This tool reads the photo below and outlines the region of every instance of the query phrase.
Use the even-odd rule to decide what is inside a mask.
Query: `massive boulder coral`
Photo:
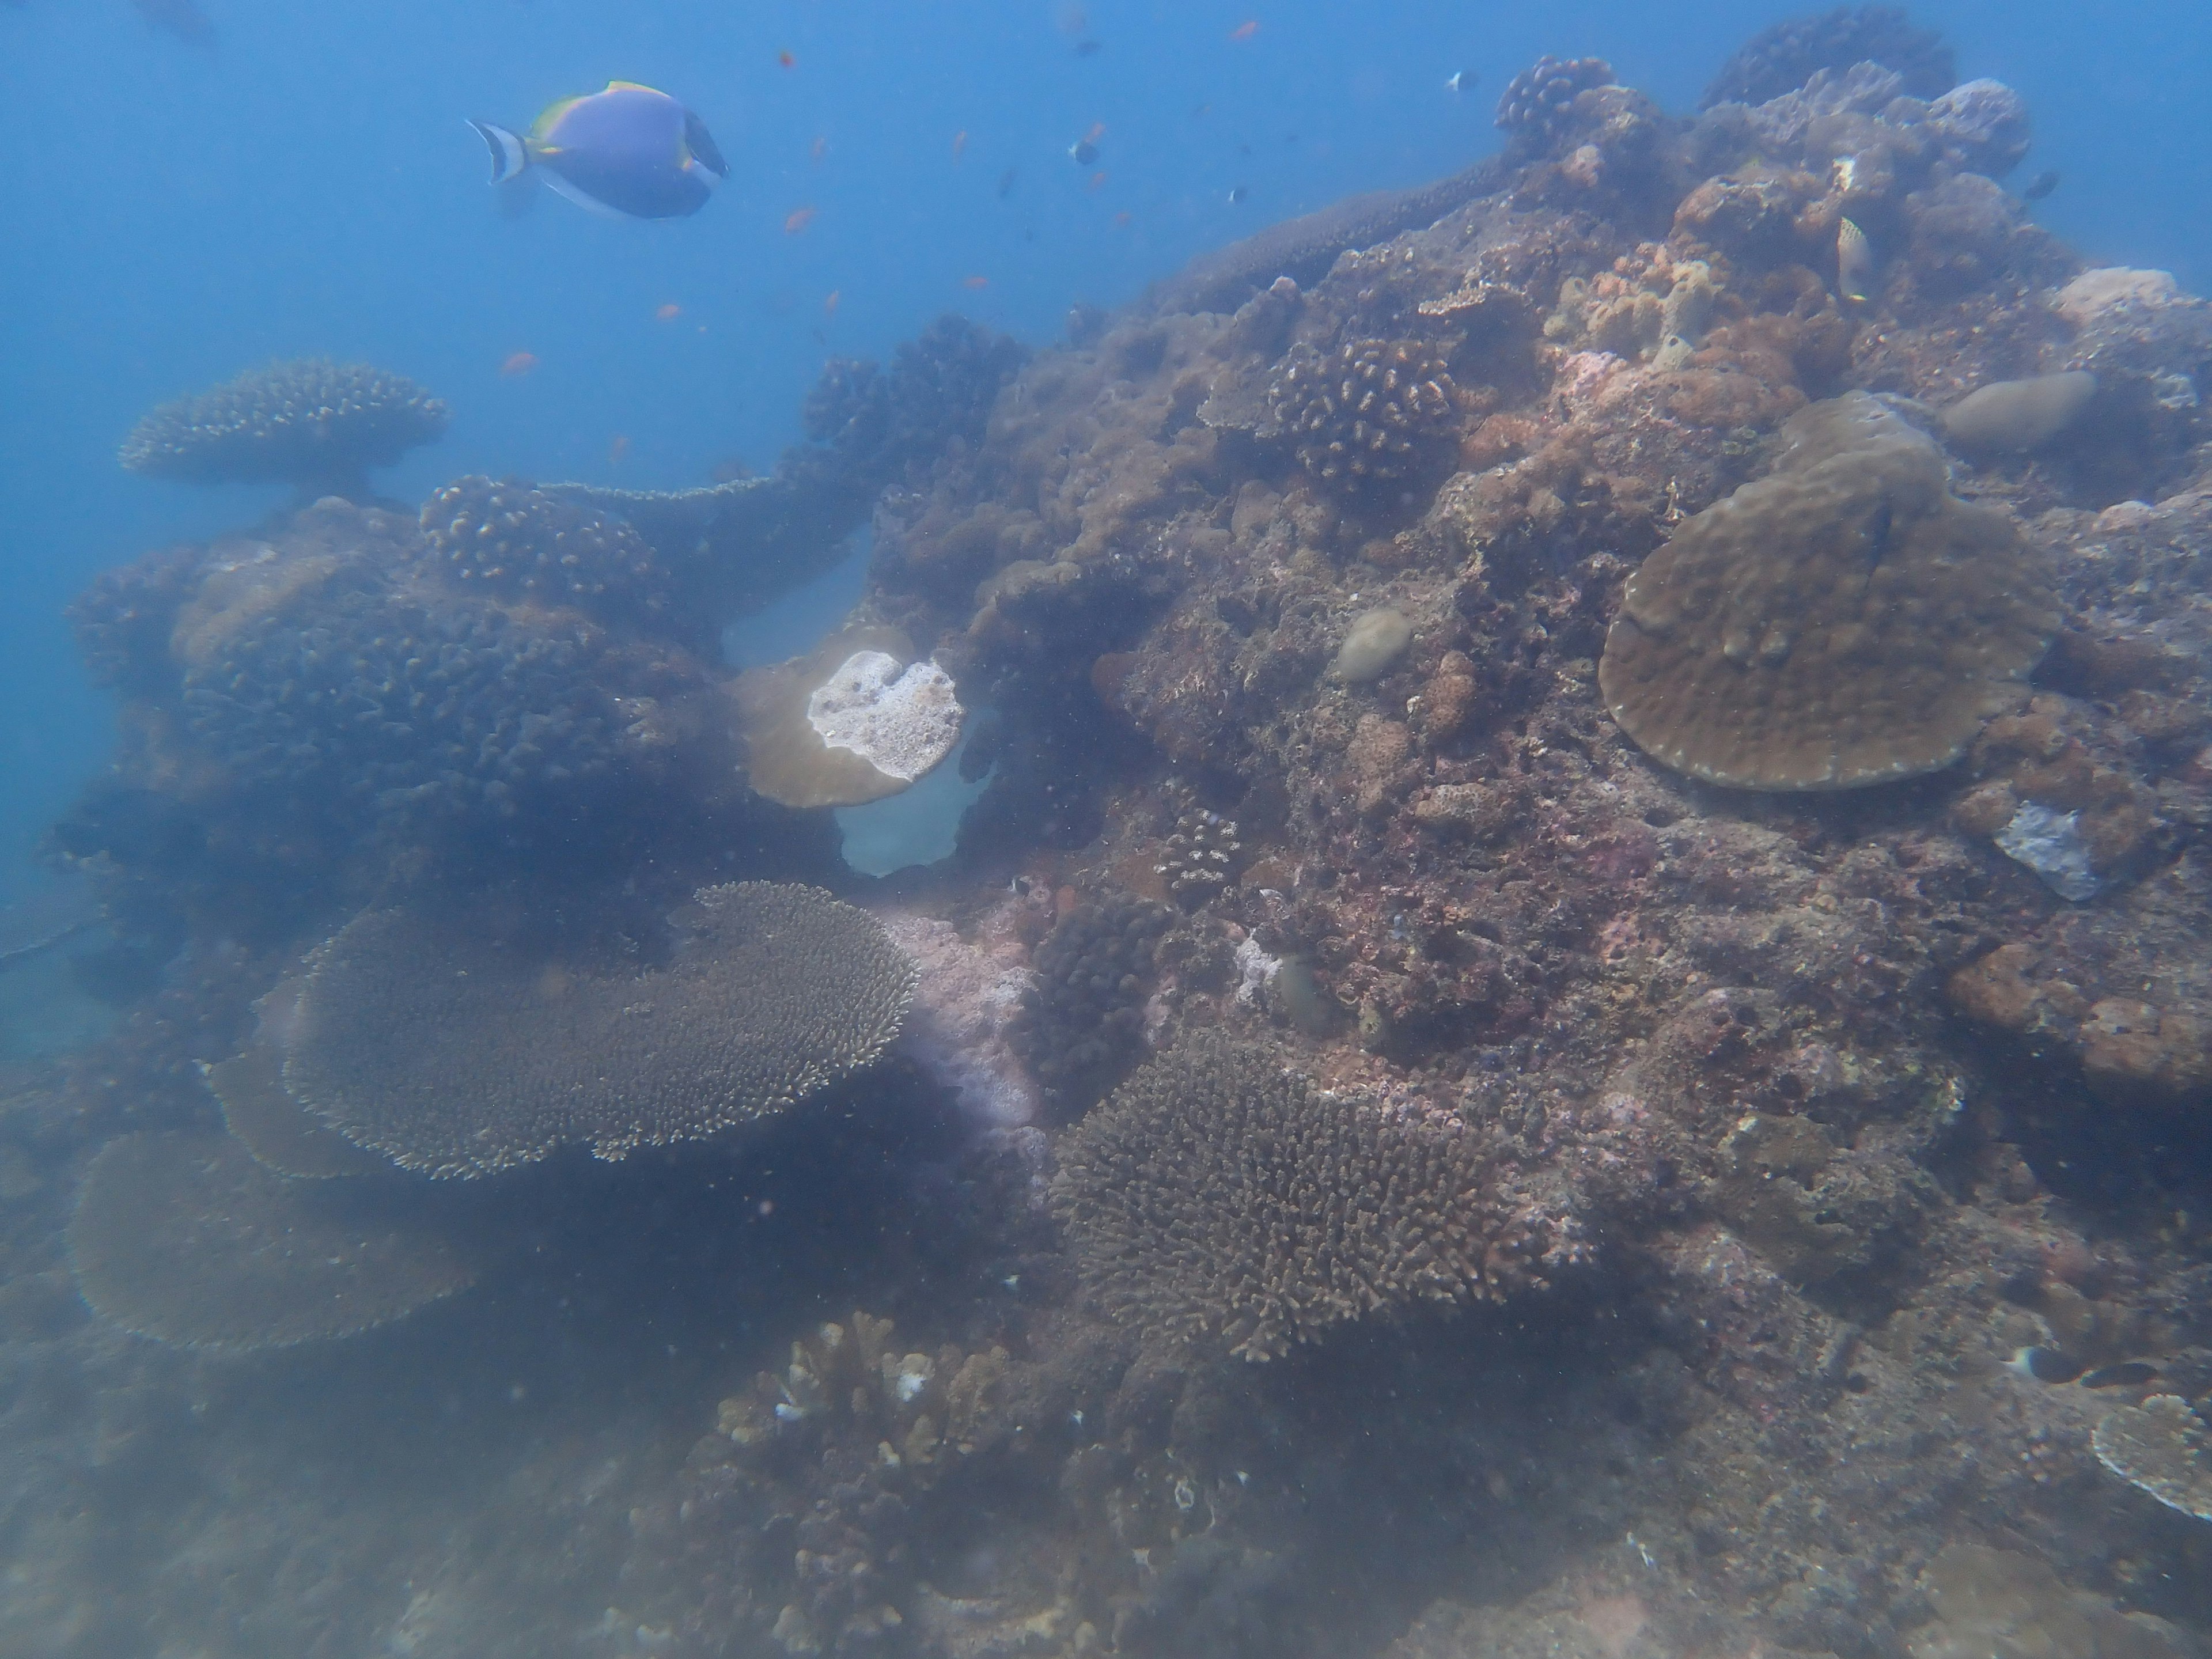
[[[2039,558],[2002,515],[1951,495],[1941,453],[1918,432],[1864,393],[1851,393],[1793,416],[1778,469],[1687,522],[1631,577],[1600,665],[1600,684],[1613,718],[1655,758],[1690,775],[1735,787],[1787,790],[1849,788],[1938,769],[1962,755],[1986,720],[2012,703],[2057,629],[2058,614]]]
[[[411,380],[362,364],[306,359],[279,362],[245,374],[209,392],[161,406],[139,421],[121,446],[120,464],[132,472],[194,483],[289,483],[307,497],[332,493],[365,500],[367,470],[394,465],[408,450],[436,440],[447,426],[447,407]]]
[[[1540,1282],[1547,1261],[1568,1242],[1565,1218],[1539,1214],[1508,1187],[1466,1127],[1326,1096],[1287,1074],[1266,1052],[1200,1040],[1148,1064],[1062,1141],[1053,1200],[1088,1286],[1114,1314],[1167,1343],[1200,1342],[1256,1362],[1278,1358],[1345,1323],[1382,1310],[1495,1298]]]
[[[871,917],[815,888],[751,881],[701,890],[688,929],[666,967],[639,972],[592,960],[556,961],[501,941],[475,915],[380,908],[358,916],[312,953],[301,988],[298,1018],[283,1071],[287,1088],[343,1135],[404,1168],[439,1176],[475,1177],[544,1158],[563,1146],[585,1143],[601,1159],[618,1159],[639,1147],[704,1138],[768,1117],[873,1062],[896,1034],[914,986],[915,967]]]

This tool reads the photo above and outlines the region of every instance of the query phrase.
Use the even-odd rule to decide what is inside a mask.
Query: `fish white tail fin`
[[[471,119],[468,124],[483,138],[490,152],[492,166],[491,185],[501,185],[520,177],[531,164],[526,141],[519,135],[502,127]]]

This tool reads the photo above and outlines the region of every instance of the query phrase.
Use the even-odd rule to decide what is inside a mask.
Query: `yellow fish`
[[[1872,245],[1863,231],[1849,217],[1839,219],[1837,242],[1838,289],[1844,300],[1855,303],[1867,303],[1871,296],[1871,288],[1877,264]]]

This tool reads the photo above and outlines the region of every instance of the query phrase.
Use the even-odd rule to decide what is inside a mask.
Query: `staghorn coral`
[[[1804,86],[1817,70],[1841,72],[1861,62],[1874,62],[1897,74],[1904,91],[1927,100],[1948,91],[1955,83],[1954,60],[1950,48],[1935,31],[1914,27],[1901,7],[1842,5],[1825,13],[1790,19],[1760,32],[1735,52],[1709,82],[1698,102],[1701,111],[1723,102],[1760,104]]]
[[[1610,63],[1595,57],[1561,60],[1545,54],[1512,79],[1499,100],[1494,124],[1516,141],[1540,145],[1547,143],[1566,125],[1579,94],[1588,90],[1616,84]]]
[[[501,594],[530,598],[548,605],[573,606],[588,613],[665,628],[699,626],[699,619],[678,613],[671,573],[627,522],[547,495],[523,481],[471,475],[444,485],[425,500],[419,520],[434,567],[453,580]]]
[[[1173,915],[1164,906],[1130,896],[1070,908],[1033,951],[1036,982],[1025,992],[1012,1037],[1041,1087],[1047,1105],[1064,1118],[1080,1112],[1096,1102],[1140,1057],[1143,1007],[1152,978],[1156,944]]]
[[[752,881],[700,890],[688,933],[666,967],[641,973],[594,963],[553,963],[492,937],[480,916],[380,909],[360,915],[309,957],[283,1079],[292,1093],[346,1137],[406,1168],[440,1176],[476,1177],[545,1158],[562,1146],[586,1142],[598,1158],[617,1160],[638,1147],[703,1138],[768,1117],[872,1062],[896,1036],[914,986],[915,968],[871,917],[814,888]]]
[[[86,1299],[103,1316],[130,1331],[179,1346],[237,1350],[271,1348],[355,1334],[392,1321],[470,1285],[475,1275],[440,1237],[418,1225],[394,1226],[388,1191],[367,1206],[347,1183],[292,1182],[266,1168],[230,1136],[188,1133],[141,1133],[110,1142],[93,1162],[67,1232],[71,1264]]]
[[[160,406],[140,421],[120,447],[119,458],[125,469],[148,476],[198,483],[284,483],[309,496],[332,494],[359,497],[366,494],[366,471],[394,464],[409,450],[436,440],[447,426],[447,407],[410,380],[365,365],[307,359],[271,363],[199,395]]]
[[[1265,1052],[1201,1039],[1149,1063],[1062,1141],[1052,1200],[1090,1290],[1118,1317],[1169,1343],[1215,1343],[1246,1360],[1266,1361],[1379,1310],[1497,1297],[1538,1281],[1547,1224],[1514,1212],[1473,1136],[1455,1122],[1424,1122],[1382,1109],[1323,1095],[1285,1073]]]
[[[1291,441],[1301,467],[1320,482],[1348,489],[1400,479],[1418,470],[1450,434],[1455,412],[1451,378],[1443,359],[1419,342],[1367,339],[1347,341],[1331,355],[1302,344],[1287,355],[1267,386],[1271,424]]]
[[[1803,790],[1855,787],[1936,769],[1957,759],[1990,717],[2011,703],[2056,629],[2057,616],[2040,562],[2002,516],[1951,496],[1941,454],[1923,436],[1862,392],[1802,410],[1785,428],[1790,445],[1778,470],[1687,522],[1631,577],[1600,665],[1600,684],[1613,718],[1654,758],[1698,778],[1750,788]]]

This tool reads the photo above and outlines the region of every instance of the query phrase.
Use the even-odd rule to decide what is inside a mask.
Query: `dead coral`
[[[1952,496],[1940,451],[1865,394],[1853,393],[1792,417],[1789,448],[1776,471],[1685,524],[1631,579],[1601,663],[1601,686],[1616,720],[1657,760],[1694,776],[1740,787],[1791,790],[1857,787],[1938,769],[1958,758],[1989,717],[2011,703],[2056,629],[2057,617],[2039,560],[2002,516]]]
[[[393,465],[409,450],[441,436],[448,421],[447,406],[410,380],[364,365],[309,359],[277,362],[246,374],[205,393],[160,406],[139,422],[121,446],[120,464],[134,472],[195,483],[290,483],[308,496],[331,493],[365,499],[367,470]]]
[[[1114,1313],[1165,1342],[1217,1344],[1247,1360],[1267,1360],[1378,1310],[1494,1298],[1538,1282],[1556,1224],[1518,1208],[1468,1131],[1322,1095],[1285,1073],[1269,1054],[1216,1041],[1197,1042],[1150,1064],[1079,1126],[1061,1146],[1053,1201],[1090,1288]]]
[[[347,1138],[407,1168],[441,1176],[476,1177],[545,1158],[563,1145],[586,1143],[599,1158],[617,1160],[639,1147],[703,1138],[769,1116],[872,1062],[898,1032],[916,969],[871,917],[816,889],[754,881],[700,890],[686,938],[666,968],[638,974],[592,961],[556,962],[500,940],[477,915],[382,909],[359,915],[311,955],[301,993],[299,1028],[284,1067],[287,1087]]]

